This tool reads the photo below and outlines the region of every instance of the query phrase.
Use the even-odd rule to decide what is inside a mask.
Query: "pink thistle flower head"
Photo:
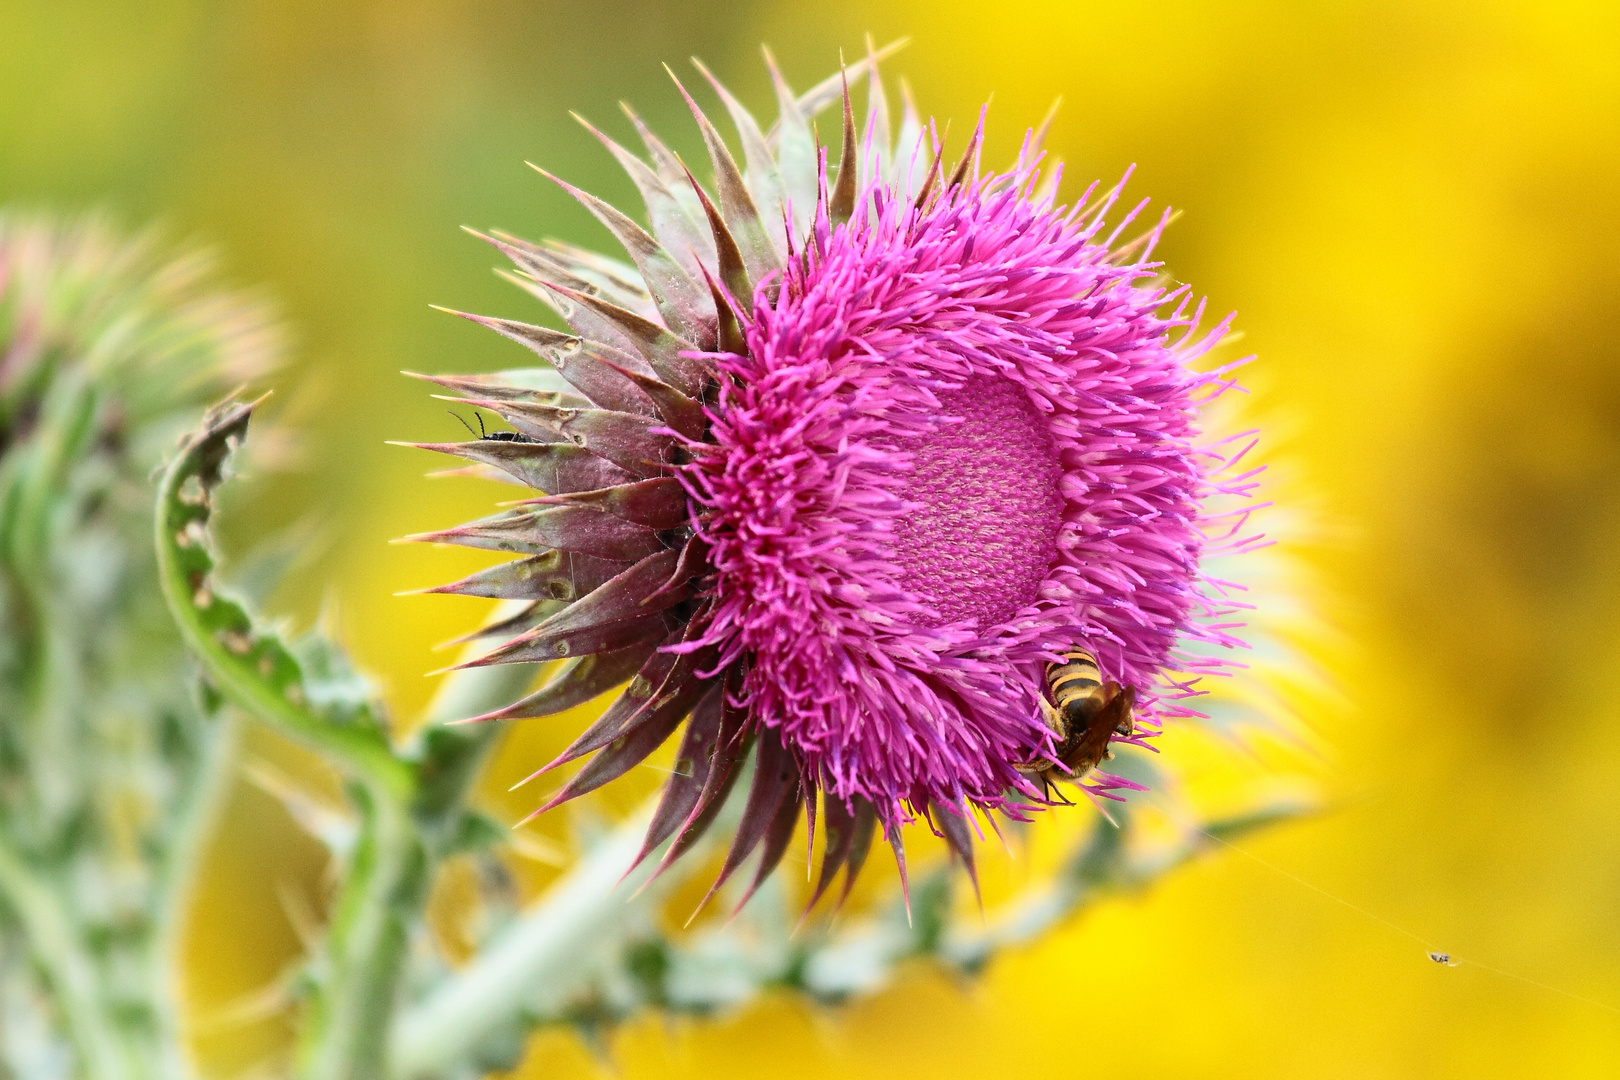
[[[1120,186],[1061,207],[1033,134],[1009,172],[982,170],[977,130],[958,166],[946,174],[937,143],[909,111],[891,148],[874,65],[872,113],[861,149],[846,91],[842,158],[834,171],[805,138],[806,116],[839,99],[836,80],[796,99],[778,79],[783,117],[768,137],[717,83],[749,154],[745,176],[694,103],[717,173],[718,199],[699,187],[645,129],[652,167],[609,142],[644,192],[654,233],[576,191],[631,252],[635,271],[559,246],[501,244],[572,326],[574,335],[479,318],[545,355],[566,386],[534,379],[450,380],[518,428],[510,439],[435,447],[484,461],[546,491],[543,508],[428,537],[533,552],[524,573],[496,570],[446,589],[535,600],[488,662],[580,654],[562,676],[496,717],[542,715],[636,674],[627,691],[559,762],[597,753],[551,803],[588,791],[640,760],[686,721],[679,758],[693,768],[669,783],[643,854],[673,835],[667,863],[703,831],[750,743],[758,759],[741,826],[721,878],[763,844],[756,885],[780,858],[802,811],[821,809],[829,837],[817,897],[842,866],[852,879],[878,826],[899,851],[898,825],[923,814],[970,866],[972,808],[1024,817],[1065,778],[1104,798],[1138,785],[1094,767],[1112,740],[1147,745],[1167,719],[1190,715],[1195,678],[1220,668],[1239,606],[1200,567],[1212,551],[1248,548],[1247,509],[1217,516],[1223,496],[1249,497],[1253,475],[1197,428],[1200,406],[1231,385],[1227,372],[1196,367],[1227,326],[1198,334],[1202,304],[1163,277],[1151,253],[1168,217],[1121,243],[1146,204],[1120,213]],[[1118,730],[1085,730],[1086,716],[1105,716]]]

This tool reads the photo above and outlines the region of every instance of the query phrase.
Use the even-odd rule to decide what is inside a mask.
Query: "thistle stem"
[[[555,1011],[588,977],[586,961],[612,928],[655,901],[658,895],[679,879],[680,870],[700,861],[688,856],[639,896],[631,896],[656,863],[651,858],[611,896],[615,885],[640,848],[653,809],[650,803],[619,826],[607,839],[557,882],[508,930],[481,952],[476,959],[430,997],[402,1014],[396,1026],[391,1056],[393,1080],[420,1080],[451,1075],[472,1056],[472,1050],[520,1015]]]
[[[325,967],[322,992],[306,1031],[296,1074],[308,1080],[368,1080],[385,1075],[388,1026],[408,945],[408,926],[423,902],[428,862],[408,807],[387,787],[367,783],[356,791],[364,813],[361,835],[320,963]]]
[[[318,1014],[307,1029],[298,1072],[304,1080],[370,1080],[388,1075],[389,1034],[395,1013],[400,977],[409,947],[409,928],[419,921],[437,864],[434,841],[447,832],[460,812],[483,760],[504,732],[498,725],[482,725],[475,730],[443,728],[443,722],[487,711],[519,695],[533,675],[529,668],[505,668],[464,670],[447,679],[429,707],[424,724],[413,745],[417,781],[411,802],[405,804],[387,787],[364,785],[358,792],[363,811],[361,838],[341,896],[323,960],[328,969]]]

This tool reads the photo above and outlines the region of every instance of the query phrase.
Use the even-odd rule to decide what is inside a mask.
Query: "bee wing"
[[[1134,687],[1127,687],[1112,698],[1104,712],[1114,718],[1113,730],[1119,735],[1128,736],[1134,731],[1133,712],[1136,701],[1136,692]]]
[[[1062,757],[1063,763],[1072,770],[1072,778],[1077,780],[1105,758],[1111,738],[1116,734],[1129,734],[1132,729],[1131,713],[1135,700],[1134,688],[1121,689],[1117,683],[1110,682],[1103,687],[1106,703],[1087,720],[1085,729],[1070,751]]]
[[[1114,732],[1114,705],[1110,703],[1092,716],[1083,732],[1070,749],[1062,757],[1063,762],[1072,772],[1072,779],[1077,780],[1102,760],[1107,751],[1109,741]]]

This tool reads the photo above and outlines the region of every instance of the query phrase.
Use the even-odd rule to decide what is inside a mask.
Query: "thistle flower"
[[[1190,715],[1195,678],[1222,665],[1206,651],[1179,652],[1179,641],[1234,647],[1228,586],[1200,574],[1205,554],[1253,545],[1244,509],[1218,524],[1214,500],[1249,496],[1253,472],[1229,476],[1236,455],[1199,443],[1198,407],[1231,385],[1224,371],[1192,370],[1227,327],[1195,335],[1203,308],[1148,261],[1168,215],[1132,242],[1118,243],[1145,203],[1109,225],[1121,187],[1059,207],[1033,132],[1009,172],[981,167],[981,123],[956,167],[943,169],[938,141],[908,102],[894,141],[874,54],[846,74],[869,77],[869,122],[858,132],[846,85],[835,78],[796,98],[773,68],[781,116],[769,134],[700,66],[737,126],[746,172],[688,94],[717,178],[712,196],[632,113],[652,165],[596,132],[640,188],[653,231],[560,180],[626,247],[634,268],[561,244],[490,238],[521,270],[517,282],[558,311],[574,333],[467,315],[534,350],[551,367],[486,378],[434,378],[517,429],[468,443],[419,445],[472,459],[544,493],[518,509],[424,538],[528,555],[435,591],[530,601],[521,614],[489,629],[516,635],[474,664],[570,659],[552,682],[484,720],[552,715],[629,679],[628,689],[549,768],[595,754],[541,810],[619,777],[687,724],[641,857],[674,835],[665,866],[707,829],[751,741],[757,759],[743,817],[719,880],[762,845],[755,887],[779,862],[802,812],[814,823],[818,792],[827,838],[816,899],[844,867],[846,891],[880,825],[905,870],[897,827],[922,814],[971,868],[972,808],[1023,817],[1051,794],[1035,775],[1054,768],[1058,738],[1043,719],[1046,665],[1077,644],[1093,652],[1106,678],[1135,692],[1136,727],[1125,739],[1146,746],[1166,719]],[[816,144],[808,118],[843,98],[844,128],[837,167]],[[1138,787],[1118,775],[1072,776],[1093,796]]]

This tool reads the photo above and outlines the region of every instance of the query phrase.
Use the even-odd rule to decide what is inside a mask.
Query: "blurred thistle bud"
[[[206,254],[166,252],[151,234],[131,239],[96,217],[73,221],[0,213],[0,916],[1,1046],[14,1075],[122,1076],[135,1060],[155,1061],[180,1076],[168,958],[187,870],[197,848],[194,826],[223,770],[211,757],[214,726],[185,673],[193,669],[156,585],[151,474],[211,400],[272,368],[279,353],[279,333],[260,302],[219,290]],[[12,1037],[38,1026],[24,1013],[44,996],[57,1003],[43,1013],[62,1041]]]

